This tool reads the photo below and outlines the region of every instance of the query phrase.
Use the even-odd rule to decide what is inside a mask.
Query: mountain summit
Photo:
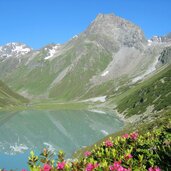
[[[9,43],[4,46],[1,46],[0,49],[0,59],[4,59],[3,60],[10,57],[19,57],[23,55],[25,55],[31,51],[32,49],[30,48],[26,45],[22,43],[12,42],[14,43]]]
[[[141,48],[143,43],[144,44],[147,43],[143,31],[136,25],[131,22],[124,19],[113,14],[99,14],[92,24],[89,26],[85,33],[86,33],[86,35],[91,37],[92,36],[99,35],[96,38],[104,40],[104,39],[108,39],[110,42],[115,43],[115,47],[117,44],[119,47],[124,46],[130,47]]]

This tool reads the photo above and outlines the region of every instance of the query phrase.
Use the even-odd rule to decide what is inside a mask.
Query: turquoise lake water
[[[61,149],[65,151],[67,157],[70,158],[73,153],[78,149],[82,147],[90,145],[94,143],[107,135],[122,129],[124,123],[112,112],[90,111],[59,110],[57,111],[24,111],[12,113],[8,113],[0,112],[0,168],[13,169],[18,169],[27,168],[27,160],[30,150],[36,150],[38,155],[44,147],[46,147],[52,150],[57,151]]]

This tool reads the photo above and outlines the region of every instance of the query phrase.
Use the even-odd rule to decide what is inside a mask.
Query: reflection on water
[[[66,110],[68,111],[25,111],[14,113],[0,113],[0,168],[5,167],[12,168],[22,166],[26,166],[23,160],[27,160],[19,153],[24,153],[23,156],[27,156],[26,155],[30,149],[37,149],[37,151],[41,151],[43,147],[47,147],[52,150],[59,150],[61,149],[65,151],[67,155],[67,157],[71,157],[72,153],[77,149],[91,144],[109,134],[117,131],[122,128],[123,124],[113,113],[108,112],[108,113],[92,111],[72,111]],[[15,161],[17,162],[18,158],[22,158],[22,163],[18,164],[10,164],[10,166],[5,164],[6,160]],[[12,157],[9,155],[13,155]]]

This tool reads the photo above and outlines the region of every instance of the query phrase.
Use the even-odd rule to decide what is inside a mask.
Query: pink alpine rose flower
[[[121,162],[119,161],[115,161],[113,165],[114,169],[114,170],[118,170],[120,168],[121,164]]]
[[[160,171],[162,170],[158,167],[151,167],[147,170],[150,171]]]
[[[67,164],[63,161],[64,162],[58,162],[57,167],[58,170],[63,170],[65,168],[65,164]]]
[[[125,134],[121,137],[127,139],[129,138],[129,134]]]
[[[94,165],[90,163],[89,163],[86,168],[86,171],[92,171],[94,169]]]
[[[123,168],[125,167],[121,166],[121,162],[119,162],[115,161],[113,165],[109,166],[110,171],[131,171],[131,169]]]
[[[105,142],[105,146],[108,147],[112,147],[113,146],[113,142],[110,140],[106,140]]]
[[[44,164],[43,169],[43,171],[50,171],[52,168],[50,165],[46,164]]]
[[[91,155],[91,152],[90,151],[86,151],[84,154],[85,157],[87,157]]]
[[[130,137],[134,140],[136,140],[138,137],[138,133],[136,132],[134,132],[130,134]]]
[[[128,170],[121,166],[116,170],[119,171],[126,171]]]
[[[126,155],[125,154],[125,159],[128,160],[134,157],[130,154]]]
[[[109,166],[110,171],[114,171],[115,169],[113,165]]]
[[[161,171],[161,170],[158,166],[157,168],[156,166],[155,171]]]
[[[98,166],[97,162],[96,164],[89,163],[88,165],[87,163],[86,171],[94,171],[92,170],[98,167]]]
[[[94,164],[94,168],[96,168],[100,165],[97,163],[96,163]]]

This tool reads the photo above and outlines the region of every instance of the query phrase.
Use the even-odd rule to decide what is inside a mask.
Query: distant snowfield
[[[14,43],[7,43],[3,48],[1,45],[0,50],[1,54],[2,52],[1,56],[3,57],[4,56],[6,58],[13,57],[11,56],[20,57],[22,55],[24,55],[30,52],[32,49],[28,47],[24,44]],[[9,47],[9,51],[8,49]]]
[[[31,49],[27,48],[25,48],[25,47],[21,45],[22,46],[16,46],[14,50],[13,51],[18,53],[25,54],[31,51]]]
[[[99,96],[101,97],[96,97],[84,100],[81,102],[105,102],[106,100],[106,96]]]
[[[11,46],[12,46],[12,52],[14,52],[20,55],[20,54],[23,55],[30,52],[32,50],[29,48],[25,46],[27,45],[15,43],[13,42],[14,43],[9,43],[6,45]]]

